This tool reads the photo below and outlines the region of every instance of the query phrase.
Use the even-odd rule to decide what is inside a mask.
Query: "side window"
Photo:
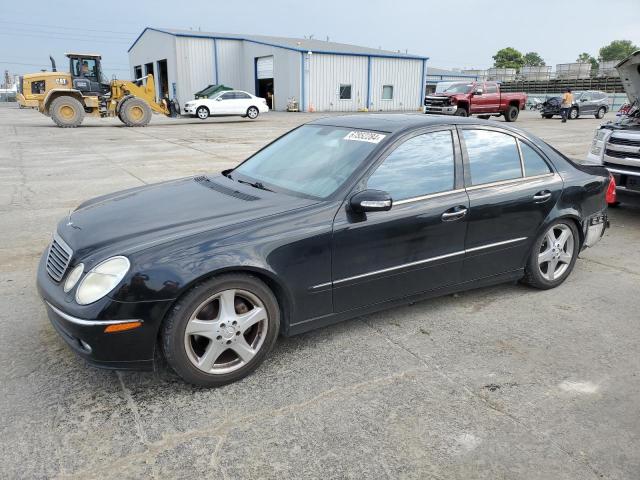
[[[33,81],[31,84],[31,93],[34,94],[44,94],[45,90],[45,83],[44,79],[39,81]]]
[[[499,132],[484,130],[463,130],[463,135],[469,159],[471,181],[472,185],[476,185],[518,178],[522,176],[519,152],[514,137]]]
[[[368,179],[367,188],[387,191],[394,201],[401,200],[444,191],[452,190],[454,186],[454,157],[451,131],[441,131],[416,136],[403,143],[392,152]]]
[[[584,92],[580,98],[581,101],[591,101],[592,97],[592,96],[591,92]]]
[[[495,94],[498,92],[497,85],[495,84],[487,83],[486,86],[486,91],[485,93]]]
[[[236,94],[235,94],[237,99],[250,99],[251,97],[250,95],[244,92],[236,92]]]
[[[547,174],[552,172],[549,166],[535,150],[523,142],[519,141],[520,148],[522,153],[525,175],[528,177],[539,175]]]
[[[339,89],[339,99],[344,100],[350,100],[351,98],[351,85],[349,84],[340,84]]]
[[[235,99],[235,93],[233,92],[227,92],[221,95],[222,100],[228,100]]]
[[[392,100],[393,98],[393,92],[394,88],[393,85],[383,85],[382,94],[382,99],[385,100]]]

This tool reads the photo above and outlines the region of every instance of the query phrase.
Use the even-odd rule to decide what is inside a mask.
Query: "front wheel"
[[[517,106],[510,105],[504,115],[506,121],[509,122],[513,122],[517,120],[519,114],[519,110]]]
[[[201,106],[196,109],[196,115],[198,118],[203,120],[208,118],[210,113],[208,108],[204,106]]]
[[[466,109],[459,107],[455,110],[454,116],[468,117],[468,113]]]
[[[247,117],[252,120],[257,118],[259,114],[259,111],[257,107],[253,106],[252,106],[247,109],[246,116]]]
[[[554,116],[551,114],[543,114],[542,117],[546,119],[550,119]]]
[[[597,119],[601,119],[605,116],[606,112],[606,108],[604,107],[600,107],[597,112],[595,116]]]
[[[569,119],[574,120],[578,118],[579,117],[579,113],[578,108],[574,107],[570,109],[569,115]]]
[[[534,244],[525,269],[524,282],[536,288],[543,289],[549,289],[558,286],[568,277],[574,266],[580,247],[579,235],[575,224],[568,220],[560,220],[555,222],[538,238]]]
[[[251,275],[239,274],[225,274],[201,283],[192,288],[171,310],[163,325],[162,332],[162,343],[165,356],[172,369],[187,382],[208,387],[220,386],[241,379],[256,369],[265,358],[275,342],[280,328],[280,312],[275,295],[261,280]]]

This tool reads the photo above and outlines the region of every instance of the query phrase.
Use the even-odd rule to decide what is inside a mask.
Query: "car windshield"
[[[457,83],[450,86],[443,92],[448,93],[470,93],[473,87],[473,84],[463,83]]]
[[[317,125],[305,125],[287,134],[254,155],[231,172],[234,179],[239,175],[252,183],[258,182],[270,189],[282,189],[295,193],[318,198],[326,198],[338,189],[362,163],[367,156],[386,135],[372,131]]]

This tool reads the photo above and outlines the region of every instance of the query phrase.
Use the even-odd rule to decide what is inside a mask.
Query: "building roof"
[[[302,52],[327,53],[345,55],[370,56],[425,60],[429,58],[427,57],[403,53],[348,44],[312,39],[256,35],[234,34],[163,28],[146,27],[132,44],[128,51],[132,49],[147,30],[184,37],[240,40]]]

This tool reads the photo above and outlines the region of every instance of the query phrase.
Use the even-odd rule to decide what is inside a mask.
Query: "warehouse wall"
[[[422,104],[421,94],[422,90],[422,72],[423,60],[371,57],[371,76],[370,111],[417,110]],[[382,100],[383,85],[393,85],[393,100]]]
[[[243,56],[244,42],[237,40],[219,40],[215,40],[216,44],[217,61],[219,78],[216,83],[221,83],[230,87],[239,89],[243,89],[245,75],[244,60]],[[249,92],[253,94],[254,86],[250,91]]]
[[[194,98],[195,93],[211,84],[215,83],[214,48],[214,40],[207,38],[176,37],[177,81],[177,86],[178,98],[181,105]]]
[[[310,62],[308,70],[308,80],[305,85],[308,92],[308,99],[307,108],[313,107],[316,111],[355,111],[366,107],[367,93],[367,57],[325,54],[314,54],[310,55]],[[351,84],[351,100],[341,100],[339,97],[340,84]]]
[[[131,79],[135,79],[134,67],[140,65],[144,68],[144,64],[153,62],[154,66],[154,80],[156,80],[156,96],[158,93],[158,82],[157,61],[167,59],[167,68],[170,96],[173,97],[172,90],[172,84],[177,83],[176,48],[176,38],[172,35],[151,30],[147,30],[138,41],[135,46],[129,53],[129,62],[131,73]],[[185,102],[181,100],[181,105]]]

